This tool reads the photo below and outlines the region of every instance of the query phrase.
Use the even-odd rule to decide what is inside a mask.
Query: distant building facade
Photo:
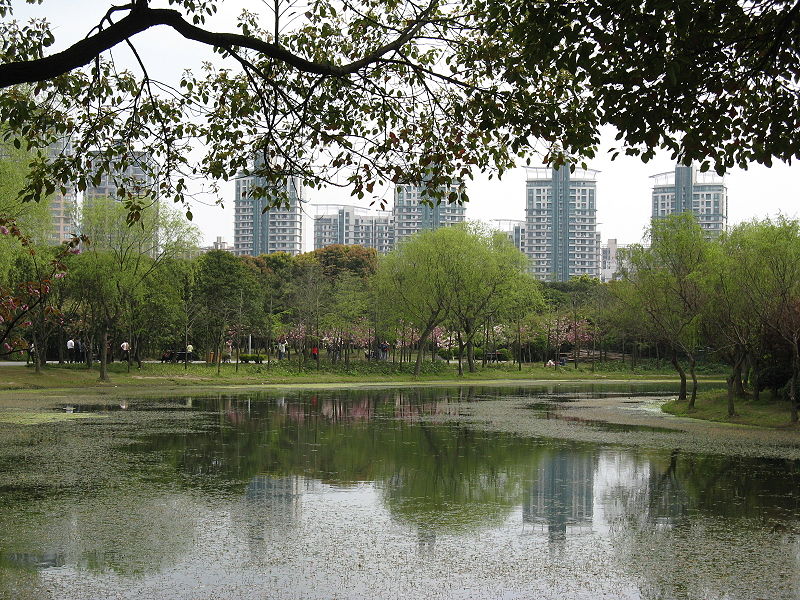
[[[234,217],[234,235],[233,250],[234,254],[255,256],[280,252],[296,255],[302,252],[302,234],[303,226],[302,211],[303,193],[301,181],[297,178],[290,178],[286,184],[288,207],[272,208],[262,213],[262,207],[269,199],[252,197],[251,190],[255,187],[264,185],[264,179],[257,176],[240,176],[235,182]]]
[[[596,219],[596,179],[597,171],[578,169],[571,173],[568,165],[560,168],[529,168],[526,189],[526,217],[527,253],[531,260],[531,272],[536,278],[546,281],[566,281],[573,277],[585,275],[600,278],[600,252]]]
[[[433,230],[443,227],[456,225],[465,221],[466,208],[463,204],[453,203],[448,203],[446,199],[450,193],[458,193],[458,184],[452,184],[445,190],[444,199],[441,203],[430,206],[421,203],[423,186],[403,185],[397,185],[395,189],[395,201],[393,210],[395,233],[395,242],[400,243],[418,232],[425,230]]]
[[[504,232],[515,247],[527,256],[528,255],[527,248],[527,226],[525,220],[494,219],[498,230]]]
[[[127,166],[123,169],[104,169],[100,174],[99,183],[95,185],[89,185],[84,192],[84,204],[90,204],[97,199],[104,199],[123,200],[118,194],[119,187],[125,188],[127,193],[143,198],[153,195],[155,180],[152,174],[154,170],[154,160],[151,153],[143,151],[131,151]],[[99,162],[104,160],[103,152],[89,152],[89,161],[87,166],[95,172],[99,171]],[[154,196],[152,200],[158,200]]]
[[[48,202],[52,225],[49,242],[54,244],[58,244],[65,240],[71,239],[77,231],[77,197],[75,185],[68,185],[64,194],[58,189],[49,197]],[[70,155],[72,151],[70,144],[65,140],[61,140],[48,147],[48,159],[52,160],[63,154]]]
[[[385,211],[376,211],[355,206],[337,205],[317,205],[317,214],[314,219],[314,249],[318,249],[335,244],[359,245],[374,249],[381,254],[386,254],[394,248],[394,219],[392,213]]]
[[[617,239],[608,239],[606,243],[601,246],[601,274],[600,278],[602,282],[606,282],[619,279],[627,264],[627,258],[625,254],[627,246],[618,244]]]
[[[728,214],[727,188],[722,178],[713,173],[702,173],[689,166],[677,165],[674,171],[658,174],[651,177],[653,181],[652,200],[652,219],[662,218],[669,215],[690,212],[694,214],[703,231],[710,236],[715,236],[727,230]]]

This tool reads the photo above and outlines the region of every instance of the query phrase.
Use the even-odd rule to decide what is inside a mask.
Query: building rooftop
[[[544,180],[548,180],[552,179],[552,173],[553,169],[550,167],[525,167],[528,181]],[[599,170],[576,168],[571,172],[570,179],[575,180],[581,180],[596,181]]]
[[[694,168],[693,173],[693,183],[698,184],[724,184],[724,178],[711,171],[701,172]],[[653,181],[653,186],[673,186],[675,183],[675,171],[668,171],[670,172],[661,173],[650,176]]]

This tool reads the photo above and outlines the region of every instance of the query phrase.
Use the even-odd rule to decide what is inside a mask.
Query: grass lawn
[[[104,388],[119,386],[142,388],[196,386],[330,383],[433,382],[465,382],[515,380],[675,380],[675,374],[671,370],[639,369],[633,372],[616,367],[603,369],[599,363],[593,372],[589,363],[576,369],[571,365],[554,369],[537,365],[524,365],[521,371],[514,365],[502,363],[489,365],[473,373],[465,373],[463,377],[458,377],[456,363],[424,362],[421,376],[413,376],[413,364],[404,363],[352,361],[348,369],[341,363],[332,365],[323,359],[318,370],[313,362],[301,367],[295,359],[269,365],[241,364],[237,373],[235,364],[223,364],[219,375],[215,366],[198,363],[188,365],[188,370],[181,364],[145,363],[140,371],[133,365],[129,374],[125,363],[113,363],[109,365],[110,383],[100,383],[97,365],[90,371],[83,365],[64,365],[50,364],[37,376],[32,367],[18,366],[0,366],[0,390],[21,390],[87,388]]]
[[[677,416],[721,422],[767,427],[791,427],[790,416],[790,407],[787,401],[772,399],[768,393],[764,393],[759,401],[754,401],[750,399],[735,399],[735,406],[736,415],[728,418],[727,407],[727,389],[710,389],[698,391],[695,408],[689,412],[687,401],[670,400],[661,407],[664,412]]]

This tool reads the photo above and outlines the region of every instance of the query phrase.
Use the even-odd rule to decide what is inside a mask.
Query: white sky
[[[612,162],[607,152],[614,140],[614,132],[608,129],[598,158],[587,166],[598,170],[598,227],[603,239],[617,238],[621,244],[639,241],[649,220],[651,195],[650,175],[671,170],[674,166],[665,152],[646,165],[636,158],[621,157]],[[796,218],[800,204],[800,166],[779,164],[769,169],[756,165],[747,171],[734,169],[725,177],[729,195],[729,223],[734,224],[748,219],[781,213]],[[14,4],[16,17],[21,20],[31,16],[48,17],[57,40],[53,51],[57,51],[85,36],[112,4],[111,0],[45,0],[44,6],[31,6],[15,0]],[[134,40],[153,78],[174,82],[185,68],[197,69],[201,62],[213,58],[208,49],[187,41],[162,27],[141,34]],[[467,207],[467,218],[473,220],[524,219],[525,189],[525,170],[518,169],[506,174],[501,181],[480,176],[469,187],[470,202]],[[193,206],[194,222],[202,231],[208,244],[220,235],[231,243],[233,235],[233,187],[230,183],[222,190],[227,207],[209,206]],[[228,0],[210,26],[218,30],[232,30],[236,17],[243,7],[257,12],[263,8],[262,0]],[[369,202],[352,200],[345,190],[331,189],[306,193],[312,204],[338,203],[367,206]],[[134,63],[126,48],[114,52],[119,63],[135,71]],[[305,243],[308,250],[311,236],[307,227]]]

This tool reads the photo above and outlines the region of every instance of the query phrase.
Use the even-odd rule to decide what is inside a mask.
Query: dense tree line
[[[80,219],[83,238],[57,248],[2,225],[3,268],[0,272],[0,353],[9,354],[28,348],[38,370],[45,359],[65,361],[66,339],[77,339],[89,349],[80,357],[90,366],[99,359],[101,379],[107,379],[106,363],[127,341],[129,365],[146,357],[179,356],[188,362],[187,346],[219,365],[224,360],[274,361],[278,343],[301,365],[319,365],[319,357],[348,366],[353,358],[415,363],[416,374],[427,357],[455,360],[459,374],[491,361],[540,362],[556,367],[617,360],[632,369],[646,357],[674,367],[680,379],[680,398],[695,403],[698,363],[720,362],[728,365],[729,413],[735,414],[735,399],[769,388],[790,398],[793,420],[798,418],[797,380],[800,369],[800,223],[782,218],[744,223],[717,238],[709,240],[690,214],[654,221],[646,244],[629,247],[623,278],[606,284],[584,277],[561,283],[539,283],[528,273],[526,259],[503,234],[472,224],[420,233],[383,258],[363,247],[336,245],[296,256],[281,253],[243,258],[220,250],[197,255],[198,231],[166,206],[148,213],[133,226],[125,224],[126,208],[117,201],[96,201],[85,206]],[[30,230],[37,230],[37,205],[27,205],[18,218]]]
[[[698,356],[712,354],[729,366],[728,387],[728,412],[735,415],[735,398],[745,398],[748,384],[755,399],[765,387],[776,392],[783,385],[791,402],[792,420],[797,422],[800,325],[800,223],[782,217],[742,223],[716,239],[707,239],[693,216],[685,214],[653,222],[649,235],[650,247],[640,245],[630,248],[630,271],[624,279],[609,286],[608,313],[630,335],[656,343],[667,352],[681,379],[680,398],[687,399],[687,376],[679,358],[685,357],[692,383],[689,405],[693,407],[697,389],[695,368]]]

